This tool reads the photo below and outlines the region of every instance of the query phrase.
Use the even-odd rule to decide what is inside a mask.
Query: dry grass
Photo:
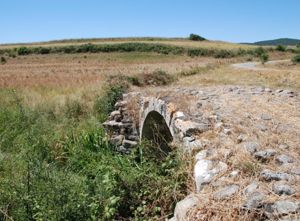
[[[33,55],[8,59],[6,64],[0,66],[0,88],[13,88],[36,87],[42,86],[59,88],[64,87],[79,87],[85,85],[101,85],[105,75],[136,75],[142,73],[149,73],[159,69],[171,74],[190,69],[197,66],[203,66],[211,60],[208,58],[192,58],[185,56],[176,56],[172,55],[168,56],[150,53],[102,53],[98,54],[79,54],[69,55],[65,54],[57,55]]]
[[[58,46],[79,45],[88,43],[97,44],[109,44],[128,43],[132,42],[147,43],[155,43],[171,45],[186,47],[207,48],[207,49],[211,48],[224,49],[240,49],[238,48],[248,49],[255,48],[256,46],[237,44],[227,42],[217,41],[192,41],[185,39],[159,39],[147,40],[143,38],[128,39],[123,39],[89,39],[81,41],[71,41],[59,42],[61,41],[53,42],[46,42],[27,44],[16,44],[0,45],[0,49],[17,47],[24,46],[30,47],[47,46]]]
[[[300,66],[293,66],[293,69],[271,70],[262,70],[258,71],[254,70],[242,70],[233,68],[228,65],[222,65],[218,67],[220,68],[210,70],[205,73],[202,73],[181,79],[177,84],[181,86],[196,86],[219,85],[252,85],[268,87],[273,88],[289,88],[297,90],[300,90]]]

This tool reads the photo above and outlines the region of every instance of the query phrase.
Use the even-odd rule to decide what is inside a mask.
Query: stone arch
[[[139,130],[140,140],[145,138],[149,140],[155,141],[156,138],[160,142],[160,146],[167,150],[169,150],[168,143],[172,142],[175,137],[175,134],[173,128],[173,116],[175,112],[175,107],[172,103],[168,103],[160,99],[152,97],[144,97],[142,102],[140,115]],[[159,139],[158,135],[161,136]]]
[[[148,140],[152,142],[161,148],[163,151],[168,152],[171,150],[168,144],[173,141],[173,137],[167,124],[164,118],[161,114],[156,111],[153,111],[149,112],[144,121],[143,126],[141,130],[141,138],[144,139]]]

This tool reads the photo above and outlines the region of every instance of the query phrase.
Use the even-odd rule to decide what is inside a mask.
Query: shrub
[[[295,46],[298,48],[300,48],[300,43],[299,43]]]
[[[175,81],[175,78],[169,74],[164,71],[160,70],[157,70],[152,73],[147,74],[143,74],[139,76],[141,84],[144,85],[161,86],[167,85]]]
[[[235,53],[232,51],[226,50],[222,49],[224,50],[220,50],[215,53],[214,57],[217,58],[230,58],[235,56]]]
[[[18,56],[19,55],[27,55],[31,52],[30,51],[27,47],[21,47],[17,49]]]
[[[49,54],[51,52],[51,48],[43,47],[41,47],[39,53],[42,54]]]
[[[266,50],[264,48],[260,47],[257,48],[253,50],[255,51],[253,51],[255,56],[260,57],[261,57],[261,55],[266,53]]]
[[[299,64],[300,62],[300,54],[298,54],[292,58],[292,62],[295,64]]]
[[[108,85],[104,92],[104,96],[98,96],[94,104],[94,109],[95,111],[98,115],[100,121],[105,121],[108,115],[114,110],[114,106],[117,101],[121,99],[122,95],[127,91],[128,87],[127,79],[123,76],[118,77],[112,76],[111,79],[108,79]]]
[[[268,61],[269,57],[270,56],[266,53],[264,53],[260,55],[260,59],[262,64],[264,64]]]
[[[0,64],[5,64],[7,61],[5,57],[1,57],[0,62],[2,63]]]
[[[198,35],[194,34],[190,34],[189,39],[189,40],[196,41],[202,41],[206,40],[206,39]]]
[[[190,56],[192,57],[199,56],[207,56],[209,55],[209,51],[208,49],[198,48],[196,49],[188,49],[187,53],[189,57]]]
[[[276,48],[277,51],[285,52],[287,49],[287,47],[282,45],[278,45]]]

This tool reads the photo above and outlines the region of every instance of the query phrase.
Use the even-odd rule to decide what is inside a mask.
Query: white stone
[[[200,201],[195,194],[191,194],[176,204],[176,205],[174,213],[174,217],[171,219],[174,221],[186,221],[189,210],[196,206],[196,205],[200,203]]]
[[[194,174],[196,185],[197,192],[200,192],[203,187],[203,185],[210,183],[215,176],[221,172],[228,170],[227,169],[227,164],[220,162],[215,163],[214,161],[205,159],[208,155],[208,151],[206,150],[202,151],[196,155],[196,159],[197,161],[194,167]]]

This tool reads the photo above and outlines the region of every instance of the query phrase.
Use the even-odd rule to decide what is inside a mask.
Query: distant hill
[[[279,38],[281,39],[268,40],[264,41],[260,41],[253,43],[252,44],[252,45],[269,46],[279,45],[292,46],[296,45],[300,43],[300,39],[283,38]]]

